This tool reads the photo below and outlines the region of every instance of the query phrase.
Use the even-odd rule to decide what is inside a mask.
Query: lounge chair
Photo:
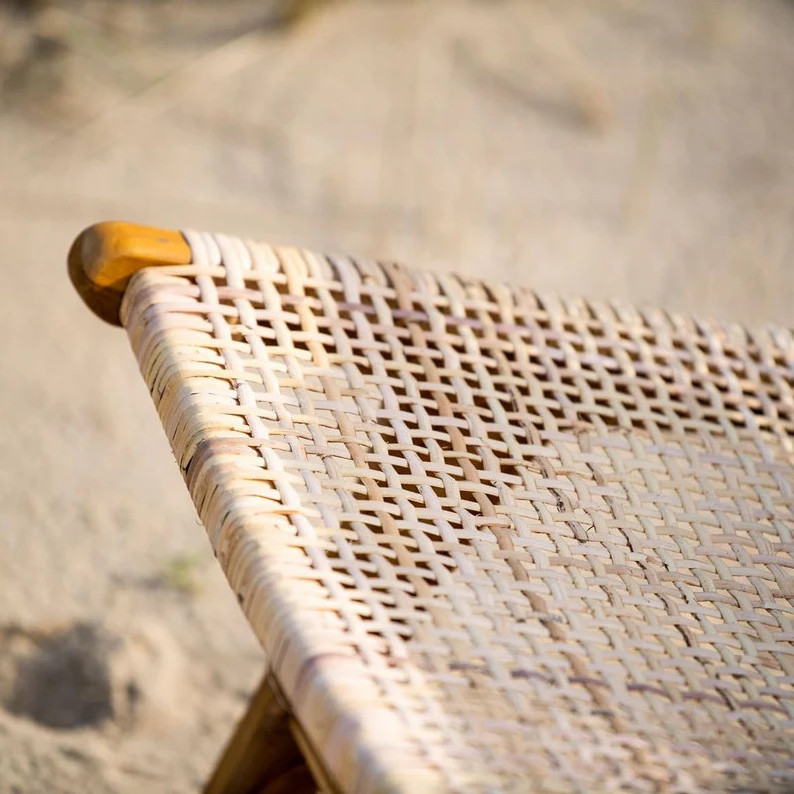
[[[68,256],[71,278],[91,310],[124,327],[218,561],[266,653],[268,673],[207,788],[207,792],[437,792],[794,791],[794,335],[784,327],[754,330],[646,309],[540,296],[527,289],[205,234],[104,222],[81,233]]]

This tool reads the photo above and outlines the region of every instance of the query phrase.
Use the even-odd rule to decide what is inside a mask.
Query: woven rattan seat
[[[794,337],[788,328],[747,329],[649,310],[539,296],[525,289],[196,233],[160,232],[110,224],[86,231],[70,255],[73,279],[91,307],[110,320],[119,314],[217,558],[268,656],[270,683],[320,787],[346,792],[794,790],[794,608]]]

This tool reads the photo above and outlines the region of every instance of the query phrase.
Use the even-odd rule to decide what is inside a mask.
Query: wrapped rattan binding
[[[216,555],[268,655],[272,673],[333,786],[343,791],[602,791],[791,790],[794,786],[792,583],[794,508],[794,339],[789,328],[751,330],[650,310],[539,296],[529,290],[203,234],[186,232],[190,263],[143,269],[129,280],[120,315]]]

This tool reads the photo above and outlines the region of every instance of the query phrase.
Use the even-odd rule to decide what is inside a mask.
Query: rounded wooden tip
[[[79,234],[71,246],[68,257],[68,270],[71,282],[87,306],[102,319],[114,325],[121,325],[119,311],[127,283],[134,273],[146,267],[189,264],[192,259],[191,249],[180,232],[121,222],[102,222],[89,227]]]

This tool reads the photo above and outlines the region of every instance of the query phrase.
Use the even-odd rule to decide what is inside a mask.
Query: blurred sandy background
[[[547,290],[647,303],[753,323],[794,321],[794,4],[785,0],[595,0],[279,2],[265,0],[24,2],[0,2],[0,373],[0,792],[190,792],[204,781],[265,663],[210,553],[121,330],[102,325],[81,306],[67,282],[63,258],[80,228],[104,218],[219,230],[502,278]]]

